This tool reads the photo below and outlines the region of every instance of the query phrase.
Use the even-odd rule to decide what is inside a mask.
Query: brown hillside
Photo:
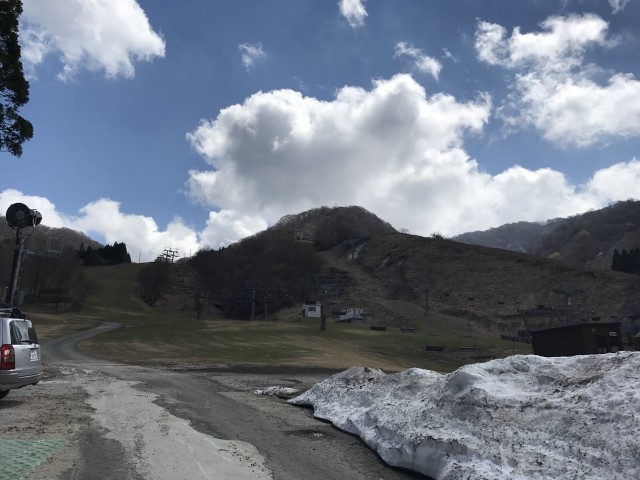
[[[405,301],[421,307],[424,303],[424,286],[428,281],[431,311],[465,318],[480,326],[490,329],[508,329],[522,322],[518,310],[533,308],[539,305],[552,306],[565,305],[564,295],[555,293],[553,289],[572,287],[583,291],[574,295],[572,303],[577,310],[593,311],[595,316],[605,317],[631,314],[640,311],[640,285],[634,276],[573,266],[563,262],[491,248],[468,245],[447,240],[426,238],[398,233],[376,236],[364,241],[355,260],[349,260],[347,248],[334,250],[336,264],[351,271],[359,270],[357,286],[350,294],[357,296],[353,300],[367,301],[372,305],[388,305],[388,300]],[[367,285],[363,287],[362,278]]]
[[[561,291],[573,290],[571,302],[575,318],[623,316],[640,312],[640,284],[635,276],[573,265],[556,259],[549,259],[509,251],[399,233],[361,208],[350,207],[346,209],[321,209],[285,219],[273,228],[219,251],[202,254],[194,264],[205,279],[202,284],[228,318],[248,319],[250,308],[248,282],[258,280],[256,315],[283,315],[283,309],[289,309],[296,316],[304,299],[323,301],[330,318],[337,319],[337,312],[353,307],[364,308],[366,321],[377,325],[416,327],[425,326],[425,284],[429,286],[430,316],[448,322],[458,318],[458,328],[480,329],[489,332],[512,332],[523,327],[522,310],[564,306],[567,300]]]
[[[560,258],[568,262],[572,263],[600,268],[610,269],[614,248],[633,248],[640,245],[637,241],[640,236],[640,201],[628,200],[615,203],[605,208],[588,212],[565,219],[553,232],[545,235],[534,253],[541,256]]]

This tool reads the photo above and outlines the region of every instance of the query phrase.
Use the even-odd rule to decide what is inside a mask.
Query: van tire
[[[5,391],[0,391],[0,400],[4,398],[5,396],[9,394],[10,390],[3,390]]]

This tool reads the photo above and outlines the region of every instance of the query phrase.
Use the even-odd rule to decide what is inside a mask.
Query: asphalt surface
[[[135,389],[159,395],[155,403],[164,408],[172,415],[189,421],[195,430],[218,439],[243,441],[252,444],[266,458],[266,466],[277,480],[414,479],[426,477],[411,472],[390,467],[356,437],[338,430],[329,424],[313,418],[311,410],[293,406],[276,397],[255,394],[255,390],[275,385],[305,389],[328,376],[328,372],[289,368],[272,367],[256,370],[237,368],[193,369],[183,366],[179,370],[126,365],[95,359],[78,350],[77,344],[82,340],[114,328],[118,328],[118,324],[105,324],[94,329],[46,342],[43,346],[43,358],[59,367],[89,369],[120,380],[140,382],[135,385]],[[143,478],[131,468],[131,453],[118,442],[107,438],[95,423],[82,430],[80,460],[59,478],[134,479]]]

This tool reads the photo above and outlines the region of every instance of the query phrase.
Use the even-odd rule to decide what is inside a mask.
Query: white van
[[[21,318],[10,310],[0,310],[0,399],[4,398],[11,389],[21,388],[28,385],[35,385],[43,378],[41,355],[41,347],[31,321],[25,318]]]

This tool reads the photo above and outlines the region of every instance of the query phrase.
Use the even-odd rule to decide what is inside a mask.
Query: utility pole
[[[425,318],[427,318],[428,320],[429,308],[429,285],[427,281],[425,281],[424,291],[425,299]]]
[[[424,289],[424,299],[425,317],[425,321],[427,333],[427,335],[430,335],[431,333],[430,325],[429,320],[429,291],[430,291],[428,282],[425,278]]]
[[[19,275],[24,243],[21,239],[21,233],[20,229],[16,229],[16,244],[13,257],[11,278],[6,302],[11,309],[14,306],[15,294],[17,290],[17,286]]]
[[[245,281],[246,289],[250,290],[251,312],[251,318],[250,316],[251,321],[255,321],[255,310],[256,294],[256,290],[260,290],[262,286],[263,282],[261,281]]]
[[[251,321],[254,321],[255,319],[255,307],[256,293],[255,289],[256,288],[252,289],[251,300]]]

